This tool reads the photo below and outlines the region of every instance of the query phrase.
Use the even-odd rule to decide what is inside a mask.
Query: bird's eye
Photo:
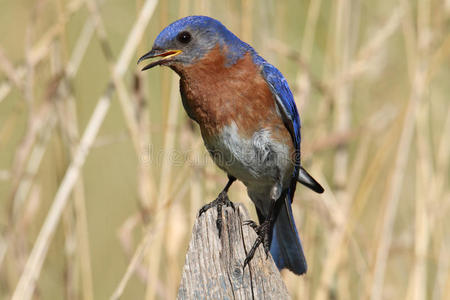
[[[184,31],[180,33],[177,36],[177,40],[182,43],[185,44],[189,43],[190,42],[192,38],[190,33],[186,31]]]

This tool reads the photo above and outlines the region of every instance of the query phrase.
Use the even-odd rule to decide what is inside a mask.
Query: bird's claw
[[[251,220],[247,220],[243,222],[243,225],[246,226],[251,226],[249,227],[253,228],[253,229],[256,233],[257,231],[258,226],[255,221]]]
[[[203,206],[199,211],[199,217],[205,212],[209,209],[216,206],[217,212],[216,226],[219,234],[219,238],[221,238],[223,220],[222,213],[222,208],[223,206],[230,207],[235,211],[235,207],[233,203],[228,197],[227,193],[224,191],[222,191],[215,200]]]
[[[255,231],[257,235],[257,237],[252,247],[248,253],[244,261],[243,270],[247,266],[252,259],[259,245],[263,244],[264,249],[266,256],[267,260],[270,249],[271,235],[272,235],[271,228],[271,222],[268,220],[264,221],[261,225],[257,226],[255,222],[251,220],[243,222],[244,225],[248,225],[252,227]]]

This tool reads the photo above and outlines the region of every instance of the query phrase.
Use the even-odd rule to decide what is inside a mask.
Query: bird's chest
[[[180,82],[180,89],[182,96],[183,105],[189,117],[198,123],[202,131],[202,134],[211,135],[217,134],[223,126],[227,124],[234,119],[240,119],[242,115],[243,102],[237,101],[236,91],[232,89],[228,88],[229,84],[225,83],[221,85],[215,82],[207,81],[198,81],[194,83],[188,83],[182,79]]]
[[[260,71],[259,67],[254,64],[250,55],[246,55],[231,66],[227,66],[220,51],[216,49],[207,55],[202,60],[191,66],[185,67],[179,72],[181,76],[180,83],[180,89],[184,107],[189,116],[199,124],[204,137],[219,134],[223,127],[229,125],[234,122],[247,138],[265,122],[270,119],[276,118],[276,105],[271,92]]]
[[[258,67],[254,64],[250,55],[246,55],[232,66],[227,67],[221,59],[220,53],[213,52],[196,64],[178,71],[181,76],[180,89],[184,107],[189,116],[199,124],[205,145],[218,166],[248,185],[257,182],[271,182],[291,169],[292,142],[289,133],[283,123],[278,111],[272,94]]]

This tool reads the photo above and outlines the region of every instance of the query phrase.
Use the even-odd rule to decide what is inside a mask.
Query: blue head
[[[212,18],[204,16],[189,16],[176,21],[165,28],[161,32],[157,37],[150,52],[147,53],[139,59],[138,63],[146,59],[157,57],[162,57],[159,61],[153,62],[142,69],[145,70],[157,65],[165,65],[170,67],[176,64],[180,66],[193,64],[218,45],[227,57],[227,64],[232,64],[248,51],[254,51],[249,45],[243,42],[231,32],[220,22]]]

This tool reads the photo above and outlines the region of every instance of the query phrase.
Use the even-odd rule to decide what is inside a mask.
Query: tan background
[[[449,0],[383,1],[269,1],[238,0],[208,1],[159,1],[137,47],[126,64],[126,72],[116,77],[116,86],[122,87],[121,93],[114,91],[111,106],[82,168],[81,177],[63,211],[54,236],[43,241],[50,245],[42,267],[23,270],[77,146],[98,101],[104,94],[117,60],[127,40],[144,2],[112,0],[93,1],[61,0],[15,1],[1,0],[0,8],[0,298],[6,299],[13,295],[21,275],[38,275],[34,299],[106,299],[115,292],[147,229],[153,234],[150,245],[124,289],[123,299],[175,298],[194,217],[201,205],[212,200],[226,182],[226,176],[214,166],[203,149],[198,130],[188,119],[182,108],[175,75],[160,67],[141,74],[135,64],[138,57],[147,51],[159,31],[175,19],[191,14],[206,14],[218,19],[283,72],[293,90],[302,119],[303,162],[324,186],[327,191],[319,197],[300,185],[294,202],[294,211],[309,265],[308,275],[299,278],[287,272],[282,275],[294,299],[450,299],[449,169],[450,141],[450,6]],[[255,214],[241,183],[231,187],[230,199],[244,203]]]

